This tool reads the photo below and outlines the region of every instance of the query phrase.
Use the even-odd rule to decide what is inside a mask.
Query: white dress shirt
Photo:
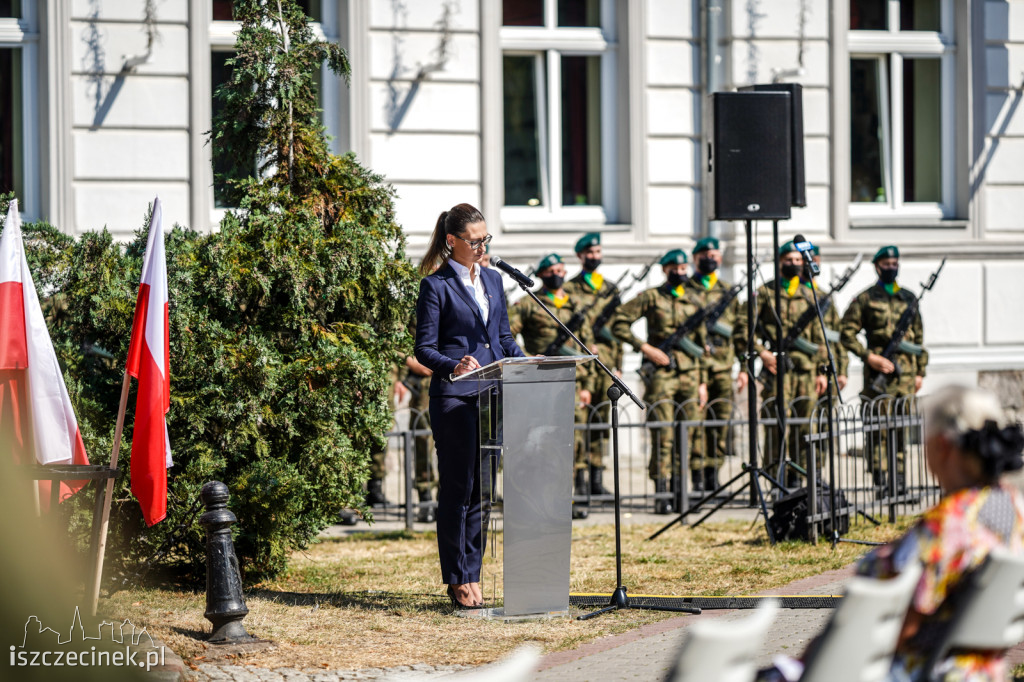
[[[479,265],[475,263],[472,266],[472,270],[453,259],[449,259],[449,263],[458,275],[464,286],[468,288],[472,296],[476,301],[480,310],[482,318],[485,324],[487,323],[489,310],[489,302],[484,288]],[[475,278],[475,283],[473,278],[471,278],[471,273]]]

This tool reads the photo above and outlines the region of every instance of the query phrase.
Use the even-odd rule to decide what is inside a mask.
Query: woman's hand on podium
[[[479,368],[480,366],[479,362],[471,355],[464,356],[456,367],[453,373],[456,376],[460,376]]]

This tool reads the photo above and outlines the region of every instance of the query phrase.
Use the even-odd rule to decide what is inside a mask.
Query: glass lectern
[[[484,556],[481,579],[485,608],[461,613],[485,618],[506,619],[567,615],[569,604],[571,517],[574,437],[575,381],[577,366],[596,356],[574,356],[506,358],[459,377],[455,380],[477,382],[479,402],[480,471]]]

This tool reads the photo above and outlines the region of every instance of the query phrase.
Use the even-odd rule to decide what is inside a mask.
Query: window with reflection
[[[0,49],[0,192],[14,192],[17,197],[24,199],[24,151],[22,125],[23,107],[21,49]]]
[[[231,21],[235,20],[233,9],[233,0],[212,0],[211,7],[212,14],[211,18],[215,21]],[[297,0],[296,4],[314,21],[321,21],[321,0]]]
[[[942,16],[952,16],[952,0],[850,0],[850,191],[852,210],[858,212],[938,210],[944,217],[951,211],[955,150],[955,100],[954,73],[955,45],[950,27],[942,26]]]
[[[614,100],[609,96],[615,89],[614,63],[607,36],[614,29],[602,23],[602,7],[613,4],[596,0],[505,0],[503,7],[503,86],[505,206],[537,209],[539,220],[566,209],[593,208],[601,221],[602,211],[608,208],[609,156],[615,149],[601,144],[614,124]]]

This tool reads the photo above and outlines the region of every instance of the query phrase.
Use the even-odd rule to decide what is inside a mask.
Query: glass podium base
[[[551,620],[561,618],[569,618],[571,615],[569,610],[545,612],[541,613],[517,615],[505,615],[503,606],[496,608],[484,608],[468,610],[459,610],[455,612],[459,617],[480,619],[485,620],[499,620],[505,622],[519,622],[535,620]]]

